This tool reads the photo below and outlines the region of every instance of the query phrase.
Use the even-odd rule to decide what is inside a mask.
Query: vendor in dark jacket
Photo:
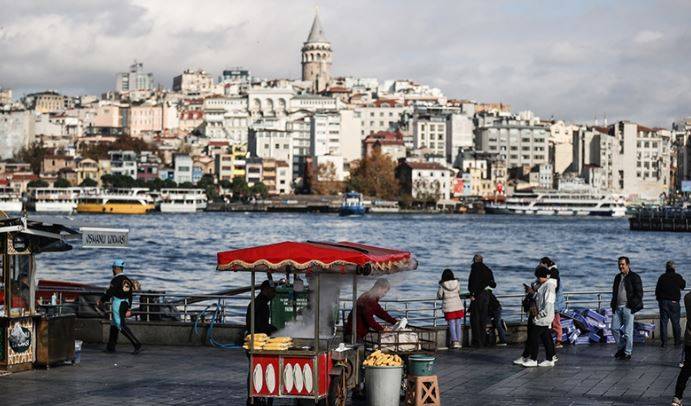
[[[685,289],[686,283],[683,277],[676,273],[676,267],[673,261],[666,262],[666,270],[658,279],[655,294],[659,305],[660,317],[660,335],[662,347],[666,346],[667,336],[667,325],[669,320],[671,320],[675,346],[681,344],[680,309],[681,290]]]
[[[380,306],[379,300],[387,294],[390,288],[390,285],[387,279],[382,278],[377,280],[371,289],[360,296],[356,302],[356,338],[358,342],[361,342],[370,330],[375,331],[384,331],[386,328],[376,321],[375,316],[393,325],[398,321]],[[347,342],[352,334],[352,310],[344,326],[344,333]]]
[[[618,346],[618,350],[615,355],[615,359],[630,360],[632,351],[633,343],[634,314],[643,308],[643,292],[642,283],[639,275],[630,270],[630,261],[628,257],[623,256],[618,259],[619,273],[615,276],[613,285],[611,307],[613,311],[613,315],[611,329]],[[625,331],[621,335],[621,329]]]
[[[470,315],[472,337],[472,345],[482,347],[487,345],[485,332],[487,324],[489,320],[489,307],[490,293],[486,288],[496,288],[496,284],[493,275],[492,270],[484,264],[482,255],[477,254],[473,257],[473,261],[468,281],[468,290],[471,296]]]
[[[254,318],[254,325],[255,333],[263,333],[271,336],[278,329],[270,323],[270,302],[275,297],[276,291],[272,284],[269,280],[265,280],[261,285],[259,294],[255,297]],[[251,313],[251,303],[247,306],[246,317],[246,329],[249,334],[251,323],[250,317]]]

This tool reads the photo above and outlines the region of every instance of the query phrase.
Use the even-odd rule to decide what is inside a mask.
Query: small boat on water
[[[13,212],[17,213],[22,211],[22,204],[21,195],[19,191],[11,187],[4,186],[0,188],[0,211],[5,212]]]
[[[203,189],[190,189],[172,188],[170,189],[161,189],[160,194],[160,211],[164,213],[192,213],[206,209],[207,205],[207,195]]]
[[[31,197],[31,204],[36,212],[71,213],[75,211],[77,207],[79,197],[84,190],[88,190],[95,192],[97,188],[87,188],[87,189],[76,187],[61,188],[45,187],[29,188],[28,190]]]
[[[154,209],[154,203],[152,198],[149,194],[149,189],[145,188],[132,188],[128,189],[97,190],[91,193],[84,193],[80,195],[76,210],[78,213],[109,214],[146,214]]]
[[[502,203],[488,203],[485,208],[488,214],[517,214],[540,215],[587,216],[625,217],[626,209],[624,199],[620,196],[603,193],[587,192],[546,192],[544,193],[517,193],[507,199]]]
[[[370,207],[369,212],[372,213],[398,213],[400,210],[399,204],[397,201],[377,200],[373,200]]]
[[[362,200],[362,194],[352,191],[345,194],[339,211],[339,216],[361,215],[365,214],[366,210],[365,206]]]

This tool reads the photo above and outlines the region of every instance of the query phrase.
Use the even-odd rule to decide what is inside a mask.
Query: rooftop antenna
[[[605,112],[604,115],[604,126],[606,127],[608,126],[608,122],[607,117]]]

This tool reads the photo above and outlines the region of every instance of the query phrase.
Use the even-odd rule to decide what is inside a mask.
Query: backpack
[[[534,293],[527,293],[522,302],[522,307],[524,312],[530,316],[535,317],[539,314],[538,310],[537,303]]]

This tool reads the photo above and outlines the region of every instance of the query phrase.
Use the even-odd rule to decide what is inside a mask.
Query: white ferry
[[[207,195],[203,189],[188,189],[172,188],[170,189],[161,189],[160,194],[160,211],[166,213],[191,213],[203,210],[207,207]]]
[[[5,212],[17,212],[17,213],[22,211],[22,204],[21,195],[18,190],[11,187],[5,186],[0,186],[0,211]]]
[[[485,208],[488,214],[518,214],[541,215],[588,216],[599,216],[622,217],[626,215],[625,200],[620,196],[609,194],[593,192],[547,192],[543,193],[517,193],[507,199],[502,203],[488,203]]]
[[[154,209],[154,203],[152,198],[149,194],[149,189],[145,188],[132,188],[128,189],[97,190],[92,192],[86,192],[81,194],[78,199],[78,204],[76,210],[79,213],[131,214],[145,214]]]
[[[59,188],[49,187],[40,187],[36,188],[28,188],[33,204],[35,212],[48,212],[71,213],[75,211],[77,207],[79,197],[83,189],[78,187]],[[88,188],[87,190],[95,191],[97,188]]]

